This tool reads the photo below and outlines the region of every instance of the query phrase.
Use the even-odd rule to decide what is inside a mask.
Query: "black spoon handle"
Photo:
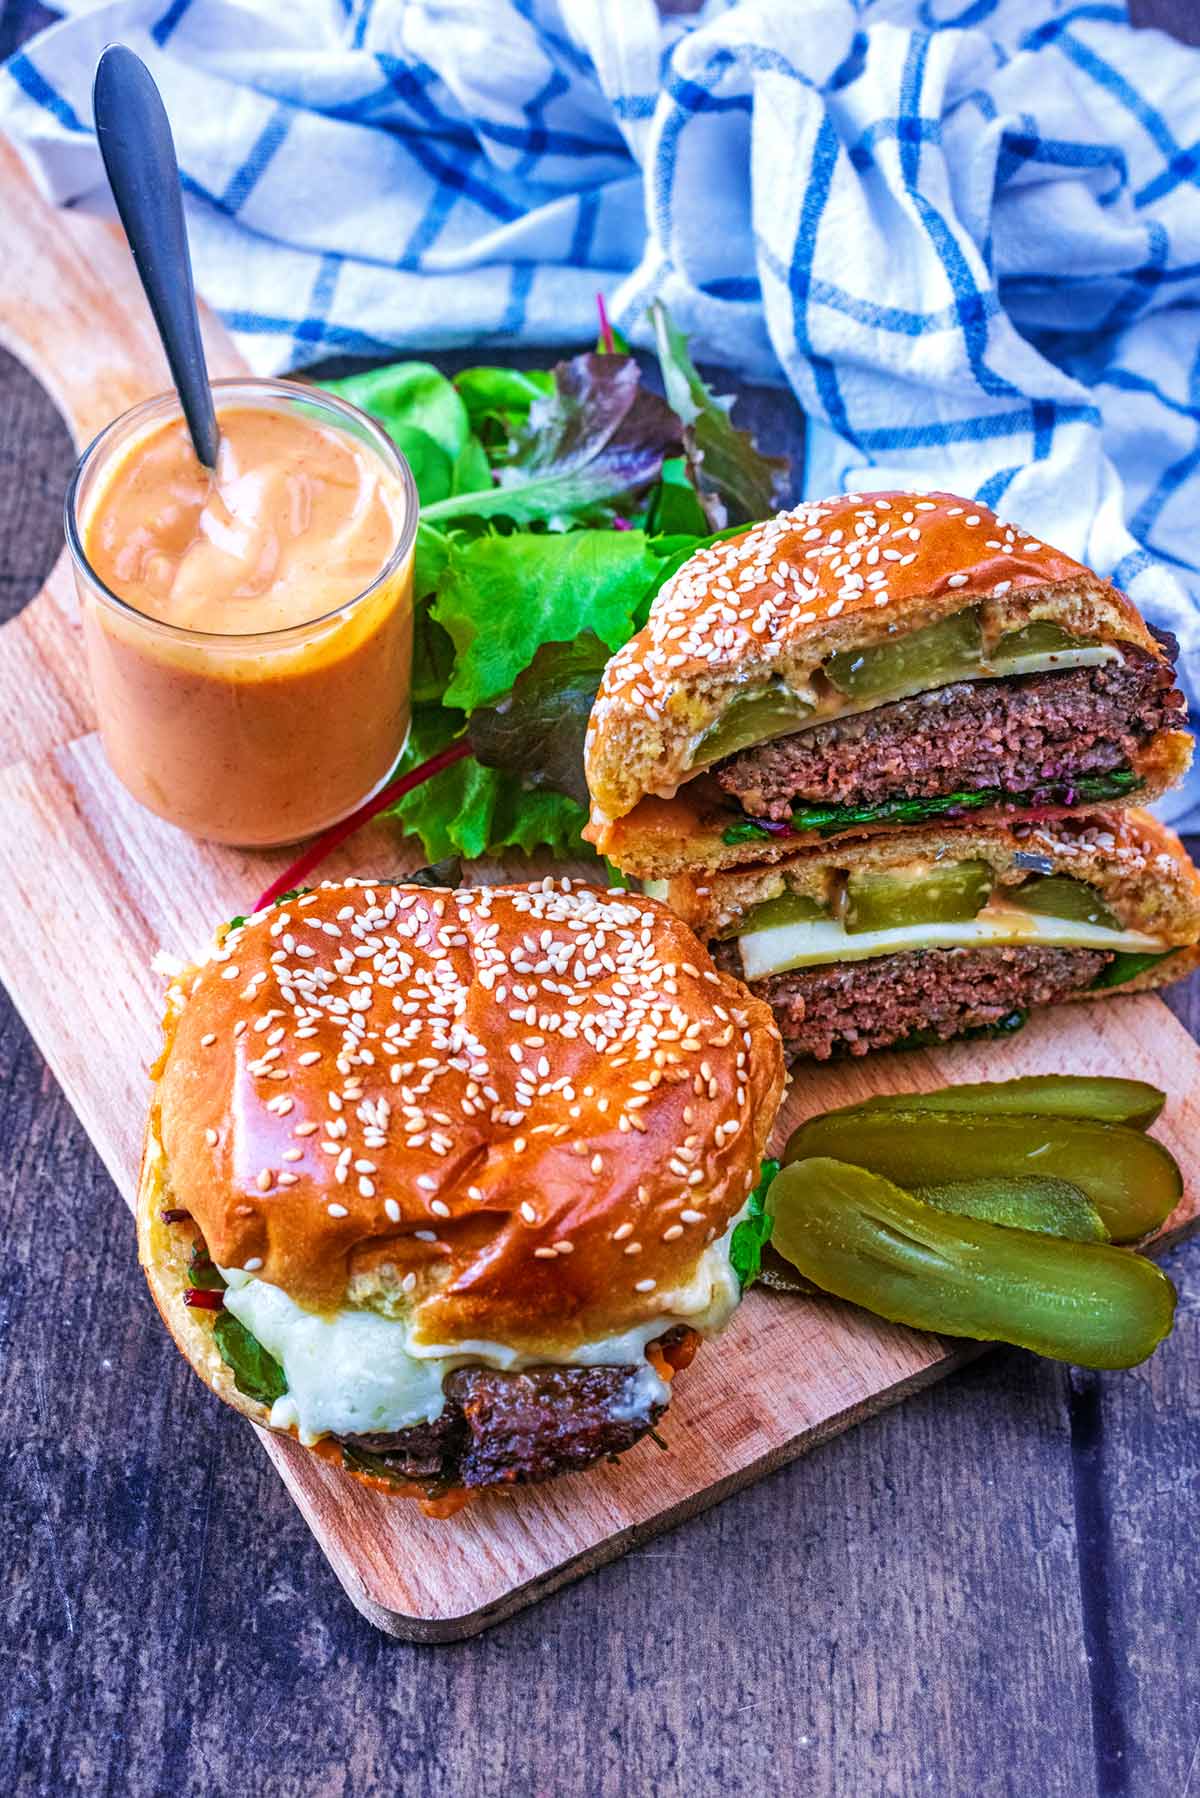
[[[94,116],[99,145],[115,202],[163,345],[198,459],[204,466],[215,470],[219,433],[200,332],[177,161],[168,119],[159,91],[146,65],[124,45],[106,47],[98,60],[93,89]]]

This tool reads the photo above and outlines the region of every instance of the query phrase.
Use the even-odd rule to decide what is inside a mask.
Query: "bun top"
[[[831,655],[876,644],[896,632],[910,632],[974,605],[984,605],[984,627],[1002,633],[1043,617],[1097,641],[1126,640],[1163,661],[1163,652],[1126,596],[1068,556],[996,517],[987,507],[951,493],[848,495],[796,507],[691,557],[656,596],[647,625],[609,660],[589,723],[585,762],[593,805],[590,838],[606,843],[606,827],[629,812],[647,793],[669,796],[689,771],[692,749],[735,694],[780,678],[796,691],[805,691],[815,669]]]
[[[767,1007],[714,965],[686,926],[655,901],[549,879],[537,885],[444,890],[366,881],[333,883],[264,911],[228,932],[205,964],[180,976],[172,988],[154,1118],[173,1204],[191,1211],[218,1266],[247,1269],[314,1310],[367,1302],[411,1309],[416,1338],[432,1343],[485,1339],[533,1352],[563,1350],[662,1316],[753,1186],[784,1083],[781,1043]]]

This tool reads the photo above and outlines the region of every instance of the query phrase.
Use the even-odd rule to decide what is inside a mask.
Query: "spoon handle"
[[[146,65],[124,45],[107,46],[98,61],[93,90],[94,117],[99,145],[117,209],[167,357],[197,457],[209,470],[216,467],[219,433],[201,338],[177,161],[168,119],[159,91]]]

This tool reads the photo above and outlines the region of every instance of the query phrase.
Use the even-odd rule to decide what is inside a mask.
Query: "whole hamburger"
[[[806,503],[696,553],[656,595],[646,626],[608,662],[591,717],[586,754],[593,843],[628,874],[661,879],[782,860],[807,844],[965,817],[1006,823],[1154,799],[1183,776],[1192,753],[1183,695],[1174,682],[1174,640],[1149,628],[1124,594],[1078,562],[970,500],[953,494],[884,492]]]
[[[653,1427],[668,1403],[670,1375],[724,1324],[741,1295],[728,1245],[754,1184],[783,1086],[782,1050],[768,1007],[715,965],[686,926],[655,901],[549,879],[539,884],[449,890],[366,881],[325,884],[222,930],[208,959],[172,981],[137,1207],[140,1257],[163,1318],[202,1379],[236,1409],[393,1492],[452,1503],[461,1492],[547,1478],[627,1448]]]

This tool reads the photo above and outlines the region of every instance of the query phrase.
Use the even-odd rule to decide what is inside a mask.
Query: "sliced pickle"
[[[1004,889],[1002,896],[1005,902],[1035,913],[1121,930],[1123,926],[1107,906],[1096,889],[1085,882],[1061,875],[1030,878],[1017,887]]]
[[[703,736],[692,758],[692,765],[710,764],[764,741],[790,733],[812,716],[814,707],[800,699],[779,681],[768,690],[740,695],[732,700],[718,719]]]
[[[1086,640],[1074,637],[1049,619],[1038,619],[1014,632],[1004,635],[998,640],[989,656],[988,660],[1027,655],[1053,654],[1060,651],[1090,646]]]
[[[733,934],[740,935],[751,929],[756,930],[827,919],[829,915],[827,909],[811,897],[790,892],[786,892],[753,908],[747,917],[736,926]]]
[[[849,934],[935,922],[969,921],[975,917],[987,900],[991,887],[992,874],[985,863],[975,861],[926,866],[911,874],[900,870],[850,873],[844,924]]]
[[[1034,1176],[1002,1177],[986,1180],[949,1182],[941,1185],[914,1188],[914,1195],[943,1211],[1010,1228],[1017,1228],[1075,1241],[1109,1242],[1110,1236],[1096,1208],[1078,1188],[1063,1180]]]
[[[987,1341],[1005,1341],[1057,1359],[1097,1368],[1127,1368],[1145,1359],[1172,1328],[1176,1294],[1164,1273],[1144,1257],[1102,1244],[1073,1242],[944,1213],[876,1174],[831,1158],[801,1160],[784,1168],[767,1193],[775,1249],[819,1287],[883,1317],[914,1328]]]
[[[901,692],[937,688],[956,680],[977,677],[981,672],[982,636],[978,611],[969,608],[916,632],[910,632],[863,649],[835,654],[823,665],[826,676],[844,695],[857,699]]]
[[[1057,1075],[1019,1077],[999,1082],[962,1083],[921,1093],[880,1094],[846,1110],[963,1112],[991,1116],[1008,1114],[1072,1118],[1145,1129],[1159,1116],[1165,1102],[1165,1093],[1148,1083],[1114,1077]]]
[[[784,1164],[816,1155],[852,1162],[910,1189],[960,1181],[1030,1175],[1064,1180],[1081,1190],[1097,1209],[1114,1242],[1136,1240],[1165,1221],[1183,1190],[1179,1169],[1167,1150],[1151,1137],[1118,1126],[1068,1118],[925,1111],[847,1110],[820,1115],[801,1126],[788,1141]]]

